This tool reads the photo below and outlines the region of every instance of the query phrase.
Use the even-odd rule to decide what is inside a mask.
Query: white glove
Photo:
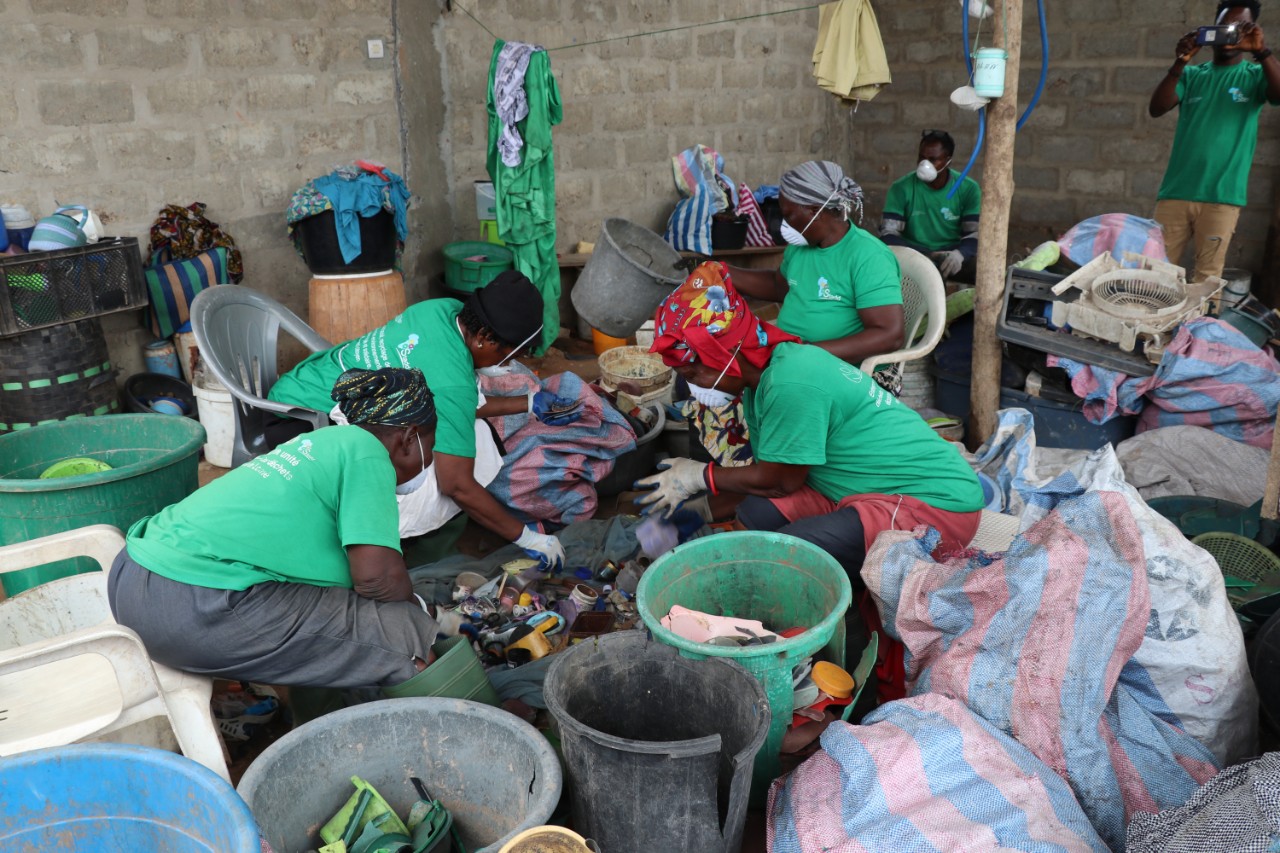
[[[543,560],[549,570],[553,571],[561,566],[565,559],[565,551],[563,546],[554,535],[540,533],[532,528],[526,527],[520,536],[515,540],[515,544],[524,550],[530,557]]]
[[[657,512],[664,518],[670,517],[681,504],[690,498],[706,490],[705,472],[708,463],[697,462],[691,459],[675,457],[664,460],[658,464],[660,473],[639,480],[635,485],[639,488],[652,488],[652,492],[636,501],[645,508],[644,514],[648,515]]]
[[[940,272],[944,279],[959,272],[962,267],[964,262],[964,258],[961,252],[956,249],[947,251],[933,252],[932,257],[938,267]]]

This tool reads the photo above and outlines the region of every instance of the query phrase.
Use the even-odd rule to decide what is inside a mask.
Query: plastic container
[[[482,220],[480,223],[480,241],[486,242],[502,246],[506,246],[505,241],[501,239],[500,234],[496,220]]]
[[[0,338],[0,435],[70,418],[109,414],[119,409],[114,370],[109,359],[105,336],[99,319],[89,319],[39,329],[18,335]]]
[[[599,355],[598,361],[601,372],[601,381],[609,390],[624,390],[633,396],[639,396],[665,387],[672,381],[674,370],[665,364],[660,355],[648,352],[648,347],[634,346],[624,346],[612,349]]]
[[[474,181],[475,190],[476,216],[479,221],[496,221],[496,191],[492,181]]]
[[[984,98],[998,98],[1004,95],[1007,55],[1007,50],[999,48],[982,48],[973,53],[973,87],[976,94]]]
[[[547,706],[558,726],[572,797],[573,826],[607,851],[698,851],[702,853],[737,853],[741,843],[755,758],[770,728],[770,708],[760,683],[739,664],[724,659],[690,660],[639,631],[624,631],[585,641],[554,658],[543,687]]]
[[[1082,402],[1074,405],[1052,401],[1009,388],[1001,388],[1000,408],[1024,408],[1032,413],[1037,444],[1042,447],[1091,450],[1099,448],[1108,443],[1115,444],[1133,436],[1137,421],[1136,416],[1120,416],[1101,425],[1091,424],[1084,415]],[[935,408],[965,421],[970,413],[970,378],[966,376],[944,372],[935,367],[933,371],[936,379]]]
[[[153,413],[174,414],[171,408],[164,402],[176,402],[179,407],[178,413],[195,417],[197,409],[196,398],[191,387],[181,380],[168,375],[148,372],[133,375],[125,381],[123,393],[126,409],[133,413]]]
[[[9,853],[44,853],[48,851],[164,851],[168,853],[260,853],[259,830],[248,807],[227,782],[196,762],[163,750],[124,744],[78,744],[32,751],[0,759],[0,848]]]
[[[1226,282],[1221,293],[1221,301],[1224,306],[1232,306],[1249,297],[1251,293],[1252,275],[1248,270],[1233,268],[1223,269],[1221,276]]]
[[[636,344],[647,352],[652,345],[655,339],[655,326],[654,322],[651,318],[641,325],[634,335]]]
[[[120,414],[44,425],[0,437],[0,544],[7,545],[103,522],[126,532],[134,522],[186,497],[197,489],[198,453],[205,440],[205,429],[192,419],[141,414]],[[92,560],[78,558],[5,575],[0,582],[9,596],[44,582],[101,567]],[[56,461],[86,455],[112,465],[112,471],[41,481],[38,476]]]
[[[147,372],[166,375],[181,380],[181,370],[176,350],[171,340],[161,339],[147,343],[143,349],[143,359]]]
[[[780,773],[779,749],[793,709],[792,668],[819,652],[830,661],[844,667],[845,636],[843,617],[851,602],[850,580],[835,559],[815,545],[784,534],[759,531],[740,531],[716,534],[687,542],[655,560],[641,578],[637,592],[638,611],[645,625],[659,641],[678,648],[685,657],[730,659],[742,665],[762,682],[771,707],[772,721],[768,736],[757,757],[752,784],[752,805],[763,806],[770,783]],[[674,604],[709,613],[761,620],[770,629],[806,628],[802,634],[766,645],[739,647],[718,646],[687,641],[659,624]]]
[[[1202,534],[1213,532],[1231,533],[1252,539],[1258,535],[1261,527],[1260,517],[1261,501],[1247,507],[1225,500],[1204,496],[1166,496],[1147,499],[1148,505],[1177,526],[1185,537],[1194,538]]]
[[[18,205],[5,204],[0,206],[0,215],[3,219],[3,223],[7,238],[9,243],[17,246],[25,252],[28,248],[30,238],[34,230],[35,220],[31,213],[25,207]]]
[[[194,383],[194,371],[199,365],[199,351],[197,341],[188,321],[172,336],[181,371],[182,379],[189,384]]]
[[[1225,532],[1208,532],[1192,538],[1193,544],[1205,549],[1214,557],[1224,575],[1258,583],[1280,571],[1280,558],[1269,549],[1247,537]]]
[[[373,785],[398,814],[405,815],[418,797],[409,777],[420,777],[428,791],[449,810],[468,853],[497,853],[508,840],[529,828],[546,824],[560,799],[562,783],[561,765],[547,739],[530,725],[505,711],[469,701],[437,698],[406,698],[378,701],[340,710],[298,727],[271,745],[249,766],[238,787],[271,847],[278,852],[318,848],[318,827],[338,810],[351,794],[350,775],[359,775]]]
[[[16,335],[31,330],[146,306],[148,299],[137,239],[131,238],[109,238],[77,248],[0,257],[0,336]]]
[[[1254,297],[1247,296],[1236,304],[1223,310],[1220,319],[1232,326],[1245,335],[1252,342],[1259,347],[1265,346],[1270,340],[1280,334],[1280,315]]]
[[[685,279],[678,265],[682,263],[681,255],[654,232],[623,219],[610,218],[605,220],[593,251],[571,291],[571,300],[576,312],[594,328],[614,337],[629,337],[643,322],[652,318],[659,303]]]
[[[602,356],[607,352],[614,349],[625,348],[628,344],[628,339],[623,337],[613,337],[593,328],[591,331],[591,337],[593,345],[593,349],[597,356]]]
[[[510,249],[489,242],[461,241],[447,244],[443,250],[445,262],[444,266],[446,287],[453,291],[468,294],[486,285],[500,273],[514,268],[514,255]]]
[[[745,217],[730,219],[718,218],[714,215],[711,219],[710,235],[713,250],[735,250],[742,249],[745,245],[751,220]]]
[[[207,439],[203,447],[204,459],[211,465],[224,468],[232,467],[235,443],[236,423],[235,401],[232,394],[214,377],[203,370],[199,370],[192,388],[199,419],[206,431]]]
[[[315,275],[343,275],[389,271],[395,266],[397,241],[394,215],[386,209],[370,217],[361,217],[359,224],[361,252],[349,262],[344,261],[337,237],[335,212],[331,209],[298,221],[295,225],[295,233],[308,269]]]
[[[470,700],[492,706],[499,706],[501,702],[471,644],[464,636],[455,636],[438,641],[431,647],[437,659],[421,674],[413,680],[413,688],[397,685],[383,688],[383,694],[389,698],[401,698],[426,695],[438,697]]]

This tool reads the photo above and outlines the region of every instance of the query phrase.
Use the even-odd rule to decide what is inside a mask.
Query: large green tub
[[[0,544],[6,545],[103,522],[127,531],[134,522],[186,497],[197,488],[199,452],[206,439],[204,427],[188,418],[156,414],[117,414],[52,423],[0,436]],[[63,561],[0,576],[6,594],[13,595],[36,585],[98,567],[87,558]],[[57,479],[39,480],[40,473],[59,460],[82,456],[92,457],[112,466],[112,470]]]

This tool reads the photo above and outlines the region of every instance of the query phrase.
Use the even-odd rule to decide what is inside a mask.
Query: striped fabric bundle
[[[907,649],[907,679],[912,695],[939,693],[955,698],[1026,747],[1067,782],[1099,835],[1116,851],[1123,850],[1126,825],[1133,815],[1180,805],[1219,769],[1211,752],[1172,722],[1173,716],[1141,667],[1129,665],[1147,633],[1152,608],[1142,536],[1123,495],[1113,492],[1091,492],[1066,500],[1017,538],[1007,554],[960,557],[937,563],[930,556],[938,534],[886,533],[876,540],[862,574],[881,611],[887,632],[901,640]]]
[[[934,693],[882,705],[859,726],[836,722],[821,735],[822,750],[771,788],[768,807],[768,843],[771,853],[875,853],[883,851],[984,851],[1008,849],[1046,853],[1071,853],[1109,850],[1088,822],[1067,785],[1025,747],[965,707],[964,703]]]
[[[558,426],[547,425],[527,415],[512,415],[493,420],[505,448],[502,469],[486,489],[523,521],[547,521],[565,524],[592,517],[599,502],[595,486],[611,472],[618,457],[635,448],[635,433],[623,416],[573,373],[556,374],[543,381],[519,363],[507,374],[480,377],[480,391],[487,396],[525,395],[531,390],[541,390],[583,401],[581,418],[573,424]]]
[[[677,251],[689,251],[707,255],[712,254],[711,233],[711,218],[713,214],[731,207],[723,187],[732,187],[733,183],[723,174],[724,159],[718,152],[704,145],[698,144],[672,157],[673,176],[677,188],[684,197],[677,202],[668,223],[664,237]]]
[[[746,246],[753,247],[765,247],[774,245],[774,241],[768,229],[765,219],[757,201],[747,184],[741,182],[738,189],[738,197],[737,212],[739,216],[747,216],[749,223],[746,242]]]

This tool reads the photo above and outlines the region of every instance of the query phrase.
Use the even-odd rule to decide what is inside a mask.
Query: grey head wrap
[[[848,177],[838,164],[828,161],[807,161],[784,173],[780,182],[780,194],[796,204],[839,211],[847,220],[851,213],[856,214],[856,221],[860,224],[863,214],[863,190],[852,178]]]

